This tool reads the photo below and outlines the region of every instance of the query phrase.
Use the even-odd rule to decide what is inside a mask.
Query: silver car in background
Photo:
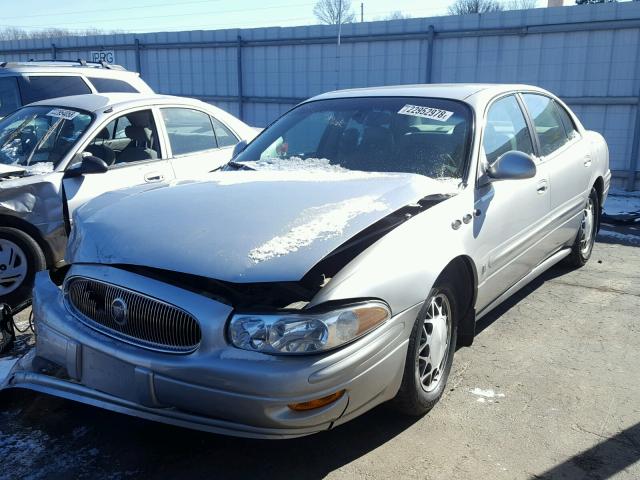
[[[251,140],[256,134],[255,130],[222,110],[197,100],[152,94],[111,93],[73,96],[40,101],[19,109],[0,121],[0,301],[14,306],[29,298],[35,273],[45,268],[56,268],[62,265],[71,216],[76,209],[90,199],[110,190],[141,184],[149,184],[196,177],[222,166],[230,159],[235,144],[240,140]]]
[[[237,155],[224,171],[212,174],[208,180],[139,187],[105,194],[77,210],[68,252],[70,267],[60,282],[43,272],[37,275],[33,309],[37,333],[37,347],[14,367],[4,385],[32,389],[152,420],[233,435],[267,438],[295,437],[333,428],[388,400],[404,414],[422,415],[434,406],[443,393],[457,345],[471,345],[477,320],[536,276],[562,259],[578,267],[589,259],[610,180],[607,147],[601,135],[586,130],[563,102],[544,90],[526,85],[424,85],[339,91],[309,99],[280,118]]]

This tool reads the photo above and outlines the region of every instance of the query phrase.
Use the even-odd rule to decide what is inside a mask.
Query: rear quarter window
[[[87,77],[99,93],[141,93],[130,84],[128,82],[116,79],[105,78],[91,77]]]
[[[78,76],[20,76],[18,79],[22,101],[24,105],[34,102],[59,97],[92,93],[90,88],[82,78]]]

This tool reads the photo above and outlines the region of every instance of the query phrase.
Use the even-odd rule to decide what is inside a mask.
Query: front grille
[[[124,341],[150,349],[176,353],[186,353],[192,351],[200,344],[201,332],[199,325],[193,316],[175,306],[137,292],[107,283],[82,277],[72,277],[66,284],[66,297],[71,308],[81,321],[96,330]]]

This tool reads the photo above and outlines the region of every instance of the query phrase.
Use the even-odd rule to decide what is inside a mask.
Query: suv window
[[[88,77],[98,93],[114,93],[118,92],[129,93],[141,93],[136,89],[130,84],[124,81],[110,78]]]
[[[162,112],[173,155],[181,155],[208,150],[217,147],[216,138],[210,116],[206,113],[200,111],[184,108],[163,108]]]
[[[533,154],[533,146],[531,136],[522,111],[516,98],[511,95],[496,101],[490,108],[487,117],[487,124],[484,134],[483,145],[488,162],[492,163],[503,154],[509,151],[515,150],[529,154]]]
[[[92,93],[89,87],[81,77],[77,76],[20,76],[18,79],[23,105],[42,100],[59,97]]]
[[[5,116],[15,110],[20,106],[20,101],[17,81],[15,77],[0,77],[0,117]]]
[[[567,135],[561,118],[559,112],[551,98],[542,95],[534,94],[522,94],[523,98],[534,124],[536,132],[540,141],[541,155],[549,155],[567,143],[569,139]]]
[[[238,138],[223,124],[219,121],[213,117],[211,117],[211,121],[213,125],[218,147],[223,147],[232,146],[238,143]]]

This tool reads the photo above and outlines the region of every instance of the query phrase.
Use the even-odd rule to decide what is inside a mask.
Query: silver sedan
[[[232,435],[268,438],[295,437],[333,428],[388,400],[403,414],[423,415],[442,397],[457,346],[472,344],[476,321],[540,273],[562,260],[579,267],[589,260],[610,180],[607,145],[599,134],[586,130],[562,101],[543,89],[521,85],[417,85],[332,92],[310,99],[285,114],[248,145],[239,143],[234,160],[204,181],[138,187],[106,194],[78,209],[67,254],[70,265],[63,279],[39,273],[34,292],[34,317],[38,334],[36,348],[19,362],[4,381],[4,386],[28,388],[152,420]]]

